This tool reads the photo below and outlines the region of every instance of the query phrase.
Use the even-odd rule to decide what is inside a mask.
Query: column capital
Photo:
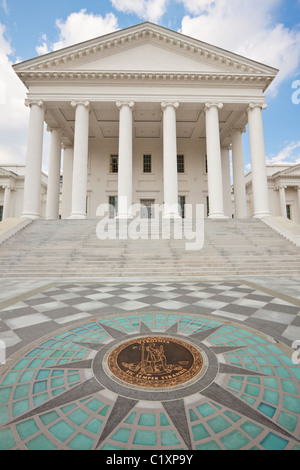
[[[161,104],[161,108],[164,110],[168,107],[170,106],[174,108],[176,111],[179,107],[179,102],[175,101],[176,102],[170,101],[163,101]]]
[[[204,108],[205,113],[208,109],[209,110],[214,107],[220,110],[224,107],[223,103],[219,102],[220,103],[214,102],[206,102]]]
[[[256,108],[260,108],[262,110],[267,109],[267,103],[263,102],[265,103],[259,103],[251,102],[248,107],[247,111],[250,111]]]
[[[117,101],[116,104],[117,108],[120,109],[124,106],[126,106],[130,108],[131,109],[135,108],[134,107],[134,104],[136,104],[132,101]]]
[[[41,107],[41,108],[45,108],[44,103],[44,102],[45,101],[41,100],[25,99],[25,106],[30,107],[33,105],[35,105]]]
[[[79,106],[83,106],[89,110],[90,110],[90,102],[88,101],[72,101],[71,104],[72,107],[77,108]]]
[[[52,127],[48,125],[47,126],[47,131],[50,132],[56,131],[61,133],[62,135],[62,129],[59,127]]]
[[[246,133],[246,127],[241,127],[239,128],[235,128],[231,129],[229,133],[230,137],[232,137],[234,133],[238,133],[236,132],[242,133],[240,134]]]

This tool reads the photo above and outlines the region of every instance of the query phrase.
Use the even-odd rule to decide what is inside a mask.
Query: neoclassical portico
[[[51,220],[60,217],[74,219],[95,218],[98,205],[117,200],[117,218],[125,219],[131,218],[130,205],[143,201],[164,205],[164,218],[181,218],[179,203],[202,204],[207,205],[207,215],[212,218],[232,217],[231,206],[230,154],[232,153],[233,180],[235,199],[234,217],[242,218],[247,216],[243,149],[243,133],[248,130],[252,164],[253,217],[265,217],[270,214],[266,171],[262,112],[265,107],[264,91],[277,74],[276,70],[149,23],[133,27],[14,66],[16,72],[28,88],[27,105],[30,109],[23,216],[33,218],[40,217],[40,182],[44,126],[46,121],[50,134],[48,194],[46,217]],[[59,213],[60,174],[63,160],[62,214]]]

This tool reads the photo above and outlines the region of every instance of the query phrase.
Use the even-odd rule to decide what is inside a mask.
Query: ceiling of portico
[[[136,139],[149,138],[161,139],[163,135],[163,115],[160,103],[136,103],[133,112],[133,135]],[[119,111],[115,103],[91,103],[89,134],[90,139],[107,139],[118,138],[119,134]],[[180,139],[205,139],[205,124],[204,103],[180,103],[179,107],[176,114],[177,128],[177,137]],[[75,109],[68,103],[51,102],[46,104],[47,111],[45,119],[49,128],[55,128],[60,127],[63,131],[63,139],[65,144],[72,144],[74,139],[75,119]],[[239,104],[231,105],[226,104],[219,112],[219,121],[221,142],[225,143],[231,129],[245,127],[246,123],[246,105]]]

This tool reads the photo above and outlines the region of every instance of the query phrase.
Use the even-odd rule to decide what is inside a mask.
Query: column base
[[[212,214],[211,214],[207,217],[210,219],[228,219],[228,216],[224,215],[226,214],[220,213],[214,213]]]
[[[37,219],[41,218],[40,214],[34,213],[23,213],[21,216],[21,218],[26,218],[34,220]]]
[[[130,214],[120,214],[116,216],[116,220],[125,220],[123,221],[129,220],[133,220],[133,216]]]
[[[68,218],[68,219],[73,220],[85,220],[87,219],[87,215],[85,214],[73,214],[69,217]]]
[[[258,218],[258,219],[267,217],[271,217],[271,213],[269,212],[266,212],[262,213],[258,213],[253,215],[253,218]]]
[[[174,219],[176,220],[180,220],[183,218],[177,213],[164,213],[162,218],[165,220],[170,220]]]

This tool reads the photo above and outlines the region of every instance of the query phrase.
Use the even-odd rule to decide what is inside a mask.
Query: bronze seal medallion
[[[203,357],[198,349],[185,341],[175,338],[156,336],[149,336],[138,338],[127,341],[118,346],[109,354],[107,364],[109,369],[113,375],[123,382],[139,387],[156,388],[164,388],[177,386],[186,383],[195,377],[201,370],[203,366]]]

